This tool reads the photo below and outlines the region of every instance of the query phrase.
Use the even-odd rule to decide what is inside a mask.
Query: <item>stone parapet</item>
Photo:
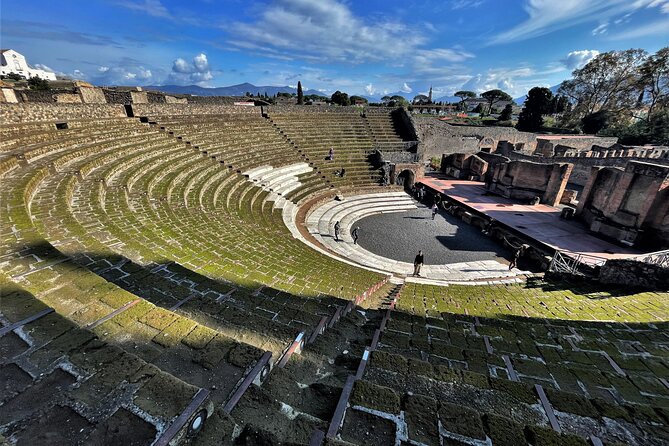
[[[15,104],[7,103],[0,103],[0,124],[4,124],[51,121],[65,121],[71,119],[87,119],[110,118],[127,117],[123,105],[101,104],[67,104],[45,103],[19,103]]]

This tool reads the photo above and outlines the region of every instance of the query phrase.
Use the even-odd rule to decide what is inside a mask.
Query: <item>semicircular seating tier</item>
[[[366,217],[378,214],[404,212],[417,208],[416,202],[404,192],[377,193],[356,195],[349,197],[342,201],[329,201],[313,209],[307,218],[306,225],[309,232],[321,245],[345,258],[364,266],[399,276],[411,276],[413,272],[413,264],[392,259],[375,254],[354,243],[351,235],[352,229],[356,222]],[[464,262],[439,265],[424,265],[421,271],[421,278],[410,278],[409,281],[428,281],[459,282],[490,280],[513,282],[520,281],[520,277],[531,273],[514,268],[510,272],[507,265],[494,260],[480,260],[473,262]],[[335,240],[334,225],[339,220],[341,243]]]
[[[252,365],[268,350],[276,361],[300,333],[313,333],[322,319],[340,311],[355,298],[385,280],[384,275],[342,263],[295,240],[283,221],[281,204],[294,203],[313,194],[330,190],[331,185],[262,115],[232,114],[227,115],[151,117],[160,124],[150,124],[127,118],[70,120],[64,128],[50,123],[9,124],[0,126],[1,220],[3,231],[0,271],[4,280],[16,284],[81,328],[155,366],[186,387],[211,389],[210,400],[225,402]],[[156,414],[153,428],[160,434],[180,413]],[[12,313],[6,308],[3,300],[2,315]]]
[[[606,443],[663,444],[667,417],[667,293],[603,291],[593,284],[541,281],[520,285],[443,287],[389,280],[387,274],[342,258],[319,246],[307,246],[295,220],[301,205],[349,186],[378,186],[376,173],[365,157],[371,146],[397,143],[389,113],[304,113],[302,126],[293,112],[270,109],[266,117],[254,111],[187,114],[188,108],[164,106],[145,123],[133,118],[103,118],[0,124],[0,293],[0,379],[4,386],[0,401],[0,439],[13,443],[94,444],[312,444],[323,431],[352,444],[378,444],[463,442],[469,444],[584,443],[588,435]],[[348,225],[373,211],[398,211],[416,206],[403,192],[346,199],[344,208],[316,208],[326,224],[335,214]],[[210,417],[199,436],[183,438],[202,426],[203,413]],[[329,146],[335,146],[335,161],[324,160]],[[343,166],[348,172],[343,178],[331,174]],[[300,360],[287,360],[304,346]]]

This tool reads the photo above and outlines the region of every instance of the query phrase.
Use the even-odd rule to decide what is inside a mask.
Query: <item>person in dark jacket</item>
[[[422,266],[424,262],[424,257],[421,249],[419,251],[415,258],[414,263],[414,271],[413,275],[416,276],[420,276],[420,271]]]

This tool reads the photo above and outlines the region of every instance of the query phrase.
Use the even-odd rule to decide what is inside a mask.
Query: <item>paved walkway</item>
[[[587,228],[578,221],[560,219],[560,208],[540,204],[535,206],[519,204],[503,197],[492,195],[485,195],[486,191],[484,183],[464,180],[448,180],[432,178],[423,178],[421,182],[432,189],[444,193],[451,199],[495,219],[501,223],[514,229],[533,239],[558,250],[565,250],[606,259],[611,258],[624,258],[639,254],[638,251],[618,246],[593,236],[589,234]]]

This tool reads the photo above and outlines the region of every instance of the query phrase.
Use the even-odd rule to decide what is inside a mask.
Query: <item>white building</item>
[[[27,62],[23,55],[11,49],[0,49],[0,75],[7,75],[11,73],[15,73],[23,76],[27,79],[31,77],[40,77],[41,79],[52,80],[56,81],[56,77],[55,73],[31,67]]]

